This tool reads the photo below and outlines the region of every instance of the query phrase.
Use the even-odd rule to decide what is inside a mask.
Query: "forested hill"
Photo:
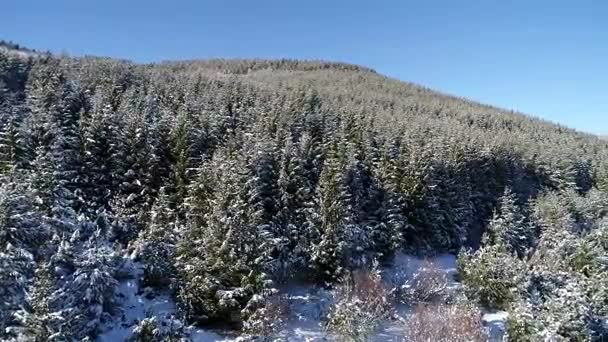
[[[514,193],[521,204],[548,190],[585,192],[608,185],[608,141],[533,118],[435,92],[426,88],[385,77],[367,68],[341,63],[286,60],[220,60],[135,64],[127,61],[92,57],[77,58],[17,53],[0,50],[0,297],[0,327],[41,338],[61,334],[78,339],[96,335],[110,311],[121,255],[132,252],[145,266],[144,282],[149,286],[171,289],[186,322],[199,324],[251,318],[256,307],[252,299],[273,284],[287,281],[293,273],[320,282],[332,282],[349,269],[357,268],[372,259],[387,260],[398,250],[421,254],[457,250],[463,246],[477,246],[487,223],[505,189]]]

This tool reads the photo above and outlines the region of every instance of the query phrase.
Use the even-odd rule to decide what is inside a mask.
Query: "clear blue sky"
[[[333,1],[327,0],[289,1],[222,0],[162,1],[107,0],[52,1],[9,0],[2,4],[0,15],[0,38],[14,41],[32,48],[79,55],[87,54],[127,58],[139,62],[216,57],[243,57],[320,59],[351,62],[371,67],[386,75],[424,85],[434,89],[505,108],[519,110],[589,132],[608,134],[608,2],[601,0],[561,1],[532,0],[424,1]]]

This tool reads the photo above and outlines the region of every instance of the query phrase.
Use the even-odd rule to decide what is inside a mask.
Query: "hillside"
[[[391,79],[365,67],[320,61],[216,60],[139,64],[107,58],[54,56],[6,46],[0,53],[0,329],[1,339],[60,340],[95,338],[119,326],[136,341],[176,340],[185,336],[196,339],[192,329],[221,329],[250,338],[271,338],[280,328],[284,303],[281,288],[295,283],[331,289],[331,306],[320,320],[331,337],[365,341],[397,305],[429,304],[404,319],[403,338],[416,342],[432,330],[431,319],[455,318],[444,325],[471,324],[463,340],[482,340],[481,311],[509,313],[506,331],[511,340],[594,338],[608,335],[608,274],[603,259],[608,249],[608,141],[528,116],[442,94],[420,86]],[[387,282],[387,266],[404,255],[421,258],[460,251],[458,269],[462,284],[454,291],[442,276],[423,267],[396,283]],[[122,299],[135,296],[155,308],[158,299],[166,300],[170,318],[140,307],[133,321]],[[451,289],[445,296],[435,289]],[[428,287],[433,281],[447,284]]]

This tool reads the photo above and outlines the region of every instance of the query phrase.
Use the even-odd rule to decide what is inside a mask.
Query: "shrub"
[[[389,291],[385,287],[378,271],[356,271],[344,278],[340,285],[335,289],[335,303],[329,315],[326,327],[329,332],[335,335],[338,340],[343,341],[367,341],[382,320],[390,314],[391,304]]]
[[[459,255],[458,262],[459,272],[467,294],[471,298],[476,298],[483,305],[489,308],[496,309],[507,309],[511,303],[517,298],[518,290],[518,285],[522,282],[525,271],[523,264],[520,260],[512,256],[503,249],[497,246],[490,246],[482,248],[473,254],[467,252],[463,252]]]
[[[147,243],[146,243],[141,247],[140,258],[144,264],[143,284],[150,287],[161,288],[167,287],[171,283],[172,277],[175,273],[175,269],[173,263],[172,264],[173,253],[172,249],[167,244],[156,241],[152,241]]]
[[[257,308],[244,324],[244,333],[249,336],[264,339],[270,339],[277,332],[278,332],[283,324],[283,322],[289,311],[289,303],[287,298],[283,295],[273,295],[266,299],[261,299],[262,303],[261,307]]]
[[[418,270],[408,279],[401,285],[397,291],[397,295],[403,300],[408,303],[418,303],[422,302],[426,303],[445,298],[448,285],[448,280],[447,276],[435,263],[428,261],[424,261]]]
[[[237,261],[232,264],[224,263],[220,261],[210,265],[213,260],[204,260],[199,259],[181,268],[177,283],[177,303],[189,322],[196,322],[200,324],[213,323],[231,324],[239,326],[251,315],[259,302],[273,291],[272,282],[266,274],[253,271],[241,261]]]
[[[172,316],[168,317],[148,317],[139,322],[137,326],[134,328],[129,340],[131,342],[153,342],[157,341],[174,342],[188,341],[185,336],[188,334],[187,327],[179,320]]]
[[[509,340],[514,341],[529,342],[533,342],[543,338],[539,334],[540,331],[538,322],[530,311],[530,308],[524,303],[518,303],[510,312],[506,324],[506,334]]]
[[[478,342],[487,341],[487,337],[482,323],[480,311],[471,305],[463,304],[446,305],[442,304],[431,305],[425,304],[421,304],[416,307],[414,311],[405,321],[404,332],[405,341],[412,342],[426,342],[430,341],[439,342]]]

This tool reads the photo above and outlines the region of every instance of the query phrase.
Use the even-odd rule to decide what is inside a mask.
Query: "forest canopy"
[[[389,261],[397,253],[424,255],[472,249],[461,254],[461,275],[469,297],[487,306],[514,310],[508,332],[522,340],[549,328],[558,309],[547,304],[544,285],[584,292],[589,301],[570,309],[573,318],[553,330],[562,337],[600,336],[607,311],[606,266],[596,260],[606,254],[608,232],[604,217],[608,211],[608,141],[529,116],[442,94],[420,86],[391,79],[362,66],[320,61],[274,60],[215,60],[140,64],[107,58],[40,55],[5,44],[0,55],[0,339],[53,341],[95,338],[116,313],[115,293],[127,257],[143,264],[142,282],[149,288],[168,290],[177,303],[180,321],[200,326],[229,322],[243,331],[254,331],[259,314],[278,286],[296,278],[325,286],[335,285],[352,271]],[[521,269],[519,284],[503,283],[505,276]],[[150,318],[138,327],[142,337],[157,322]],[[550,269],[544,268],[543,260],[555,260]],[[525,304],[533,292],[536,306]],[[526,283],[530,293],[517,288]]]

